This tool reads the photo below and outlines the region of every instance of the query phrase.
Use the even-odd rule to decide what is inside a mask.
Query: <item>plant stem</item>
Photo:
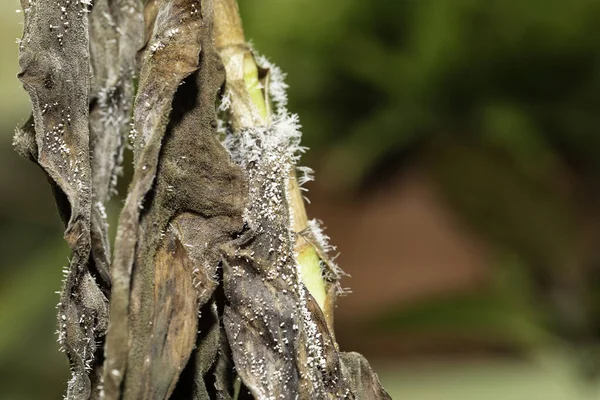
[[[268,126],[273,118],[272,108],[269,103],[268,96],[268,71],[265,79],[261,81],[259,68],[250,49],[245,40],[236,0],[216,0],[215,5],[215,40],[218,51],[225,66],[226,76],[226,89],[231,95],[231,121],[235,131],[242,129]],[[321,267],[321,260],[313,244],[309,243],[300,233],[308,229],[308,220],[303,198],[300,189],[294,168],[292,168],[289,179],[288,192],[289,206],[292,212],[294,223],[292,228],[297,235],[295,246],[296,260],[299,266],[302,281],[326,315],[329,324],[332,324],[331,311],[327,305],[332,303],[327,294],[326,283],[323,278]]]

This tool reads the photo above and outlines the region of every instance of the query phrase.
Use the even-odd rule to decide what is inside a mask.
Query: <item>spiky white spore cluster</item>
[[[330,243],[330,237],[324,232],[324,228],[322,222],[316,219],[308,220],[308,233],[314,245],[318,247],[324,253],[321,257],[327,259],[322,261],[321,267],[324,278],[329,282],[336,282],[336,295],[344,295],[350,293],[350,288],[344,288],[340,285],[340,281],[343,276],[348,276],[337,264],[335,260],[340,253],[333,254],[337,248]]]
[[[295,166],[300,159],[301,155],[308,149],[300,145],[301,139],[301,135],[299,119],[296,114],[286,114],[277,117],[268,127],[255,127],[242,130],[227,142],[227,144],[235,161],[244,167],[248,167],[250,163],[266,162],[265,157],[269,158],[282,157],[286,159],[289,167]]]
[[[280,67],[273,63],[265,57],[254,52],[257,65],[262,68],[269,70],[270,80],[268,90],[269,96],[276,108],[276,114],[280,116],[288,114],[287,106],[288,102],[287,91],[289,87],[285,81],[286,75],[281,69]]]
[[[321,221],[316,219],[308,220],[308,225],[311,232],[317,244],[324,252],[328,254],[331,252],[336,250],[336,247],[330,244],[330,240],[329,236],[324,233],[324,229]]]

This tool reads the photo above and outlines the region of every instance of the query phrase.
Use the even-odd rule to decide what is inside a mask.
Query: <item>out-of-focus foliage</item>
[[[484,2],[473,0],[390,1],[332,0],[325,4],[312,0],[240,2],[248,27],[248,33],[262,52],[269,55],[289,73],[292,107],[302,113],[308,143],[319,149],[332,149],[336,157],[331,163],[344,171],[344,178],[354,182],[384,157],[392,155],[417,140],[436,135],[454,135],[469,136],[511,154],[518,165],[531,174],[542,173],[551,166],[557,148],[580,167],[600,173],[598,122],[596,110],[600,104],[600,3],[588,0],[563,1],[559,0],[492,0]]]

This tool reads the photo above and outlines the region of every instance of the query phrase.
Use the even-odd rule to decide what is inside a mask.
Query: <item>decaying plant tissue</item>
[[[330,247],[317,222],[307,220],[300,191],[303,183],[313,178],[310,170],[297,166],[302,152],[299,118],[287,111],[283,73],[246,45],[234,0],[146,0],[143,5],[137,0],[21,0],[25,21],[20,48],[20,78],[32,101],[32,117],[15,133],[15,150],[39,164],[47,175],[66,226],[65,237],[72,251],[58,310],[58,338],[69,359],[72,373],[66,399],[229,399],[249,397],[260,399],[389,399],[364,357],[339,351],[333,332],[333,305],[342,272],[328,257]],[[119,220],[112,260],[104,205],[114,192],[127,138],[130,131],[134,156],[134,173]]]

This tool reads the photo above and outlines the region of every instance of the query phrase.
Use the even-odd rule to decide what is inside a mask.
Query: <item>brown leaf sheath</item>
[[[120,216],[113,263],[111,270],[112,288],[110,310],[110,322],[105,345],[105,368],[103,378],[106,399],[116,399],[120,397],[122,379],[125,372],[129,343],[129,312],[131,277],[135,257],[139,220],[144,199],[151,188],[156,173],[161,144],[166,129],[174,95],[180,83],[198,68],[198,57],[200,50],[199,26],[201,22],[200,15],[188,16],[186,9],[191,1],[164,0],[157,2],[160,6],[156,19],[166,23],[158,24],[152,32],[146,32],[146,36],[156,40],[164,36],[169,29],[179,27],[183,33],[176,40],[170,41],[160,53],[145,52],[141,67],[138,92],[134,112],[134,127],[141,134],[136,138],[134,174],[125,205]],[[185,15],[185,20],[179,21]]]
[[[168,398],[189,358],[195,345],[198,309],[210,299],[218,283],[214,280],[218,261],[218,246],[241,230],[246,188],[243,171],[230,161],[230,156],[215,137],[216,120],[215,100],[222,81],[222,67],[212,45],[212,1],[153,1],[147,4],[146,16],[155,15],[155,23],[145,22],[153,32],[145,47],[140,76],[140,86],[134,113],[135,126],[138,133],[135,146],[135,169],[134,178],[125,207],[120,219],[112,275],[111,317],[106,347],[105,394],[107,399]],[[164,293],[176,287],[187,293],[187,284],[195,286],[195,296],[181,296],[171,293],[178,298],[177,303],[165,303],[157,293]],[[168,263],[172,265],[189,265],[194,268],[176,268],[166,280],[160,270]],[[217,347],[207,349],[211,355],[200,369],[207,372],[216,357]],[[164,255],[160,249],[178,248],[173,254]],[[168,260],[159,266],[159,260]]]

